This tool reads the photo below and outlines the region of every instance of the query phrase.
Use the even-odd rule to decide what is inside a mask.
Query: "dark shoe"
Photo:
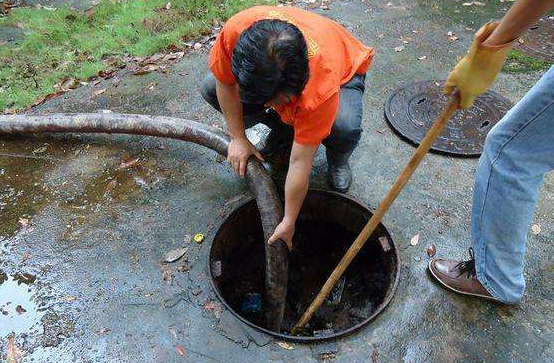
[[[429,263],[428,268],[433,277],[445,287],[453,291],[461,294],[468,295],[491,300],[500,301],[491,295],[477,279],[476,275],[474,254],[472,248],[470,248],[470,261],[462,261],[439,259],[432,259]]]
[[[292,138],[287,133],[283,133],[278,131],[271,130],[269,134],[256,145],[257,150],[261,153],[263,157],[269,156],[284,148],[288,147],[289,149],[292,145]]]
[[[342,193],[347,192],[352,182],[352,171],[349,165],[348,160],[353,151],[342,153],[328,149],[326,149],[326,153],[328,165],[328,182],[331,188]]]

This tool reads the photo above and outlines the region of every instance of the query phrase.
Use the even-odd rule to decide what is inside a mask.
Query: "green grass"
[[[165,49],[171,44],[180,44],[185,40],[210,33],[214,19],[224,20],[241,10],[256,4],[274,4],[276,0],[121,0],[117,1],[104,0],[91,11],[81,12],[67,7],[55,10],[32,8],[14,8],[6,17],[0,18],[0,27],[18,27],[25,30],[27,36],[14,44],[0,46],[0,111],[6,108],[20,109],[29,106],[35,100],[55,91],[53,86],[66,77],[71,77],[84,80],[109,67],[104,60],[109,56],[147,56]],[[171,7],[167,11],[166,4],[171,1]]]
[[[519,51],[515,50],[510,50],[507,56],[506,62],[503,68],[503,71],[511,73],[520,73],[538,71],[543,71],[548,69],[551,65],[550,63],[528,56]]]

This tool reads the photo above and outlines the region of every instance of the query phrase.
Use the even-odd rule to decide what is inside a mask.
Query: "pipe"
[[[192,142],[210,148],[226,158],[229,141],[229,137],[221,131],[213,127],[193,121],[172,117],[109,113],[79,113],[75,114],[23,115],[0,115],[0,134],[29,133],[97,133],[142,135],[169,138]],[[269,329],[279,331],[283,317],[287,290],[288,268],[288,252],[284,242],[272,245],[268,245],[267,241],[282,218],[283,214],[282,206],[275,186],[262,164],[254,158],[250,158],[246,170],[246,177],[248,185],[256,200],[260,213],[265,240],[266,270],[266,323]]]

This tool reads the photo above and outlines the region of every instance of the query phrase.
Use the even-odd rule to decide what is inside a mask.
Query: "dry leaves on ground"
[[[294,348],[293,346],[285,342],[279,342],[277,343],[281,348],[289,350],[293,350]]]
[[[175,249],[174,249],[165,253],[161,260],[162,263],[171,263],[176,261],[180,259],[187,251],[188,247],[183,247]]]
[[[122,170],[123,169],[127,169],[132,168],[138,165],[140,160],[139,158],[136,158],[128,161],[124,161],[119,165],[118,169]]]
[[[215,317],[218,319],[221,317],[222,309],[221,305],[212,301],[208,301],[203,307],[204,309],[213,311]]]
[[[23,357],[23,352],[17,345],[15,341],[15,337],[12,335],[8,338],[7,353],[7,363],[19,363],[22,361]]]

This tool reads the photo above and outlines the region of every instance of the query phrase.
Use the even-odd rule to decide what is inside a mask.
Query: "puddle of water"
[[[38,309],[38,306],[33,297],[34,294],[32,285],[35,280],[35,276],[30,274],[20,273],[10,276],[0,270],[0,336],[5,336],[13,332],[17,334],[29,332],[34,325],[40,322],[42,314]]]

